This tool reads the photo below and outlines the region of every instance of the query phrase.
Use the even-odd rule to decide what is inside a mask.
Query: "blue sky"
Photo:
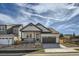
[[[74,32],[74,33],[79,34],[79,4],[77,3],[30,3],[24,4],[26,3],[22,4],[24,3],[20,4],[22,3],[16,4],[6,4],[2,3],[1,5],[0,3],[0,24],[23,24],[25,25],[31,22],[37,24],[35,23],[40,23],[48,27],[51,27],[55,29],[61,33],[68,34],[70,34]]]

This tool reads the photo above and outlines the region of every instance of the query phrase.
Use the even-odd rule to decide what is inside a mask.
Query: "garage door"
[[[14,39],[9,39],[5,38],[7,39],[0,39],[0,44],[6,45],[10,44],[9,45],[14,43],[13,40]]]
[[[43,37],[42,39],[43,43],[56,43],[56,38],[52,37]]]

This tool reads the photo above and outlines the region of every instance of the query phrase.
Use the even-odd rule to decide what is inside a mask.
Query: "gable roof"
[[[36,26],[39,27],[42,31],[43,32],[50,32],[50,30],[41,24],[39,23],[37,23]]]
[[[31,23],[27,25],[22,28],[21,31],[41,31],[41,29],[32,23]]]
[[[12,28],[17,27],[19,27],[23,25],[21,24],[17,24],[13,26],[12,27]]]
[[[59,32],[52,28],[47,28],[54,34],[59,34]]]

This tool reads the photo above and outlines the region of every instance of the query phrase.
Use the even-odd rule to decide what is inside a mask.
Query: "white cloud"
[[[7,15],[3,14],[0,13],[0,20],[6,23],[15,23],[14,19]]]
[[[40,17],[46,19],[44,20],[55,19],[51,17],[46,17],[38,14],[34,14],[26,11],[27,10],[22,9],[18,11],[20,11],[20,14],[21,12],[23,16],[22,17],[23,19],[30,18],[32,16]],[[20,17],[22,16],[17,16]],[[41,20],[41,19],[40,18],[40,20]]]
[[[66,5],[62,3],[63,4],[53,3],[47,3],[43,4],[40,4],[34,7],[31,7],[39,13],[42,13],[48,11],[49,10],[53,10],[54,11],[59,8],[62,8]]]
[[[64,24],[62,25],[61,25],[57,27],[55,27],[59,30],[65,30],[73,26],[76,26],[76,24]]]
[[[70,20],[71,18],[74,17],[75,15],[79,14],[79,8],[78,7],[74,6],[75,3],[72,3],[72,4],[66,4],[66,3],[65,4],[64,3],[58,4],[58,3],[53,3],[53,4],[39,4],[39,5],[32,7],[34,10],[36,10],[37,13],[43,13],[43,12],[46,12],[50,10],[54,11],[52,12],[52,15],[50,14],[48,16],[45,16],[46,17],[54,19],[54,20],[58,20],[58,21],[67,21],[67,20]],[[72,9],[72,8],[74,13],[72,13],[72,11],[71,11]],[[55,12],[54,14],[53,12]],[[71,13],[70,13],[71,12]]]
[[[79,14],[79,7],[77,7],[71,15],[71,16],[67,18],[70,19],[75,16]]]
[[[45,25],[48,26],[50,25],[51,19],[53,24],[53,19],[55,22],[55,20],[59,22],[66,21],[70,20],[71,18],[79,14],[79,7],[73,5],[76,5],[74,3],[70,4],[63,4],[65,3],[61,4],[56,3],[54,4],[49,4],[45,3],[47,4],[41,4],[34,6],[30,7],[26,4],[16,4],[19,6],[24,8],[20,10],[19,10],[23,15],[24,16],[19,16],[15,19],[21,19],[18,21],[24,24],[28,24],[27,23],[32,21],[28,18],[31,18],[32,15],[43,18],[46,20]],[[72,33],[76,31],[76,30],[72,28],[76,26],[77,26],[76,28],[78,28],[78,26],[76,24],[61,24],[63,25],[59,25],[58,27],[55,27],[57,30],[64,33],[65,31],[65,33],[68,32],[66,33],[71,32]],[[34,14],[30,12],[26,12],[28,11],[24,9],[27,7],[29,7],[31,9],[36,10],[34,11],[38,13],[36,14]],[[49,13],[48,14],[44,16],[45,15],[40,15],[38,14],[43,13],[49,11],[49,10],[53,11],[53,12]],[[38,22],[37,18],[36,20],[35,18],[34,21]],[[40,24],[42,21],[43,20],[40,20]],[[54,12],[55,12],[56,13],[52,13]],[[27,20],[27,21],[26,22],[26,20]]]
[[[73,5],[76,3],[69,4],[65,3],[43,3],[45,4],[42,3],[38,5],[30,7],[29,7],[30,6],[24,3],[20,4],[21,3],[17,4],[19,6],[24,8],[20,10],[24,10],[23,13],[26,14],[30,15],[34,15],[38,17],[45,18],[47,21],[48,22],[51,20],[49,19],[60,21],[65,21],[70,20],[70,19],[78,14],[79,14],[78,10],[79,12],[79,8]],[[48,14],[45,16],[37,14],[35,14],[27,12],[27,10],[25,11],[26,6],[27,8],[28,6],[31,10],[32,9],[36,11],[34,12],[41,13],[51,10],[54,11],[50,13],[52,14]],[[71,10],[73,9],[73,14]],[[54,12],[56,13],[53,13]]]
[[[26,3],[17,3],[15,4],[21,7],[25,7],[26,5]]]

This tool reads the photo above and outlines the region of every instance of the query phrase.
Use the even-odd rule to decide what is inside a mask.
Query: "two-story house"
[[[22,27],[22,25],[21,24],[17,24],[7,25],[3,24],[3,26],[1,23],[0,28],[0,44],[2,44],[7,45],[8,43],[8,45],[13,44],[14,44],[14,43],[17,39],[18,41],[20,37],[21,39],[21,35],[19,34],[21,34],[20,30]]]

